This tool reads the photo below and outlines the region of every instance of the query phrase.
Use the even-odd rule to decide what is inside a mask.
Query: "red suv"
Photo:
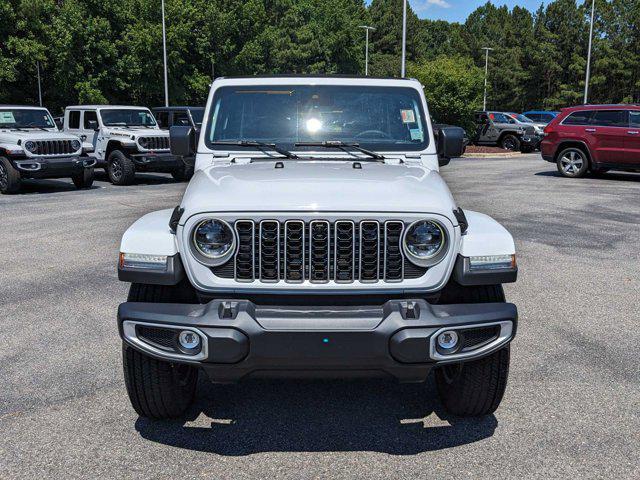
[[[640,105],[584,105],[564,109],[544,130],[545,136],[541,144],[542,159],[557,164],[558,171],[565,177],[581,177],[588,171],[597,174],[612,170],[640,171]]]

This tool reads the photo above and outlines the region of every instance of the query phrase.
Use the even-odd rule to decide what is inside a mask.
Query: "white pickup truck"
[[[156,418],[180,417],[193,402],[199,371],[215,382],[232,382],[255,376],[331,377],[388,376],[403,382],[424,382],[433,371],[444,408],[458,415],[488,415],[499,406],[507,383],[511,343],[517,327],[517,307],[505,301],[502,283],[517,281],[514,240],[505,228],[487,215],[459,208],[438,171],[463,149],[463,131],[455,126],[433,130],[422,86],[416,80],[337,77],[274,76],[215,79],[211,89],[199,137],[191,126],[171,127],[171,148],[176,155],[195,159],[195,173],[176,209],[151,212],[134,223],[122,237],[118,270],[120,280],[131,283],[128,301],[118,307],[118,328],[123,341],[124,371],[130,401],[139,415]]]

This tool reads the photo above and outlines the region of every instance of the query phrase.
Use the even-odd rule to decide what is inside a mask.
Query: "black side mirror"
[[[96,131],[99,130],[98,123],[96,120],[89,120],[87,123],[89,129]]]
[[[170,129],[170,149],[172,154],[178,156],[182,157],[184,162],[189,166],[193,166],[195,162],[195,157],[197,136],[193,127],[189,126],[172,126]]]
[[[437,150],[439,166],[444,166],[448,164],[452,158],[460,157],[464,152],[464,138],[465,132],[463,128],[450,126],[452,127],[441,127],[437,133]]]

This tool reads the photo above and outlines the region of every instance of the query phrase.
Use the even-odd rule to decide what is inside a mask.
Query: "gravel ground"
[[[520,307],[519,335],[513,345],[511,375],[505,399],[495,415],[479,420],[461,420],[445,415],[434,396],[434,384],[401,386],[381,381],[335,382],[248,382],[233,386],[199,385],[199,400],[189,420],[175,423],[156,423],[138,418],[128,404],[121,372],[120,343],[115,324],[116,306],[125,299],[127,286],[117,281],[115,265],[120,235],[135,219],[152,210],[176,206],[185,186],[164,176],[141,176],[138,186],[112,187],[101,178],[91,191],[75,192],[67,182],[52,181],[29,185],[24,194],[0,197],[0,307],[2,312],[0,354],[0,478],[290,478],[441,478],[455,472],[459,478],[640,478],[640,374],[639,293],[640,175],[614,174],[601,179],[565,180],[535,154],[509,159],[463,159],[442,169],[461,207],[491,214],[512,232],[518,245],[521,275],[517,284],[506,286],[507,297]]]

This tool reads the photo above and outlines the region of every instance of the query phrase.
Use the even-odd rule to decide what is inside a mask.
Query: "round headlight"
[[[228,260],[234,249],[235,245],[235,236],[230,226],[225,222],[215,219],[208,219],[197,224],[193,231],[193,244],[197,256],[206,263],[219,265]]]
[[[79,150],[81,147],[81,142],[78,140],[72,140],[71,143],[71,148],[75,151]]]
[[[446,238],[446,233],[444,228],[438,222],[426,220],[421,220],[412,224],[407,231],[404,238],[404,249],[409,259],[416,265],[425,267],[433,265],[442,259],[445,252]]]
[[[147,148],[148,142],[146,138],[142,137],[143,138],[139,138],[138,142],[142,148]]]
[[[35,142],[31,141],[28,141],[24,143],[24,148],[31,153],[36,153],[37,151],[37,146]]]

